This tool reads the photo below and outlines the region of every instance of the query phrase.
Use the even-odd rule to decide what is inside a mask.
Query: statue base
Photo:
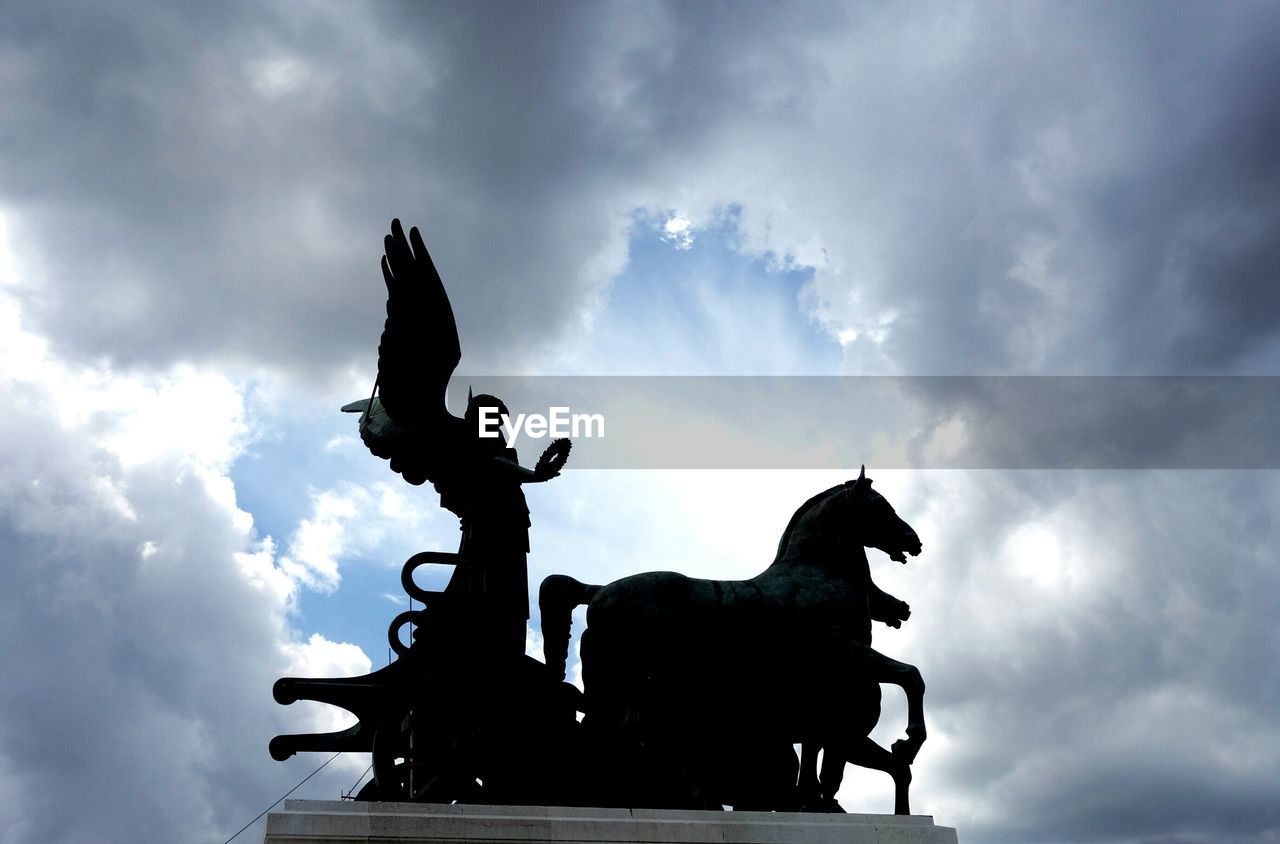
[[[264,844],[386,842],[390,844],[416,844],[420,842],[547,842],[655,844],[762,844],[958,844],[955,829],[935,826],[931,816],[690,811],[678,810],[458,805],[299,800],[287,800],[283,808],[268,815]]]

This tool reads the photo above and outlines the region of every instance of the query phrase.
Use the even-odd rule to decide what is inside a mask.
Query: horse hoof
[[[913,762],[920,748],[921,743],[912,738],[896,740],[891,747],[890,751],[898,763],[904,766],[910,766]]]

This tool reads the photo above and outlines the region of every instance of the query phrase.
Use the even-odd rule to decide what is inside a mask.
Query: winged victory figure
[[[342,411],[359,413],[360,438],[374,455],[390,461],[390,468],[414,486],[430,481],[441,497],[441,505],[459,517],[462,535],[455,570],[444,593],[471,599],[471,606],[484,613],[483,642],[477,644],[495,655],[523,655],[529,610],[527,570],[530,519],[522,487],[526,483],[544,482],[559,475],[571,447],[567,438],[551,443],[532,470],[520,465],[516,451],[508,447],[499,424],[493,422],[486,437],[480,437],[481,410],[493,408],[500,418],[509,415],[506,406],[494,395],[470,395],[464,418],[451,415],[446,404],[447,385],[462,356],[455,318],[445,288],[416,226],[406,237],[398,218],[385,238],[381,269],[388,290],[387,317],[378,350],[378,374],[372,396],[343,406]]]

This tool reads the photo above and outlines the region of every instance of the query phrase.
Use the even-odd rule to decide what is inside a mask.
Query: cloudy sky
[[[1273,375],[1280,361],[1280,12],[1268,3],[680,4],[48,3],[0,3],[0,561],[0,841],[223,840],[324,760],[313,754],[276,764],[265,749],[272,734],[338,726],[343,714],[272,702],[274,678],[362,673],[386,662],[385,624],[401,605],[398,565],[416,550],[455,547],[458,529],[430,489],[408,487],[361,447],[339,405],[369,394],[382,315],[381,238],[393,216],[420,227],[455,303],[468,383],[496,375]],[[931,735],[916,764],[912,807],[958,829],[964,842],[1273,842],[1280,833],[1280,626],[1276,471],[1208,457],[1075,469],[1007,463],[965,470],[869,464],[868,473],[924,539],[926,553],[903,568],[872,551],[873,576],[915,610],[903,631],[877,630],[876,647],[923,670]],[[654,567],[735,579],[761,570],[794,506],[858,466],[798,471],[580,470],[529,492],[534,525],[531,579],[561,571],[595,583]],[[941,438],[990,428],[1011,449],[1049,414],[1009,417],[967,405],[925,420]],[[852,811],[891,811],[888,778],[851,771],[840,799]],[[357,780],[368,760],[342,757],[297,795],[333,799]],[[1050,415],[1063,436],[1106,442],[1106,424],[1077,430],[1069,401]],[[1156,414],[1128,449],[1161,440],[1180,414]],[[895,739],[904,713],[890,703],[876,737]]]

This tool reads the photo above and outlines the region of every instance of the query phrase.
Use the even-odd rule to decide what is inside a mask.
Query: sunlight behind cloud
[[[694,242],[694,229],[692,223],[687,217],[676,215],[667,219],[662,228],[662,240],[672,245],[675,249],[683,251],[691,249]]]
[[[1009,559],[1012,571],[1042,589],[1052,589],[1062,587],[1066,576],[1064,554],[1059,539],[1051,529],[1042,524],[1030,523],[1018,527],[1010,536],[1005,545],[1005,552]]]
[[[251,84],[258,93],[269,98],[284,96],[297,90],[303,78],[303,69],[300,61],[291,57],[276,57],[268,59],[263,59],[249,63],[246,69]]]

